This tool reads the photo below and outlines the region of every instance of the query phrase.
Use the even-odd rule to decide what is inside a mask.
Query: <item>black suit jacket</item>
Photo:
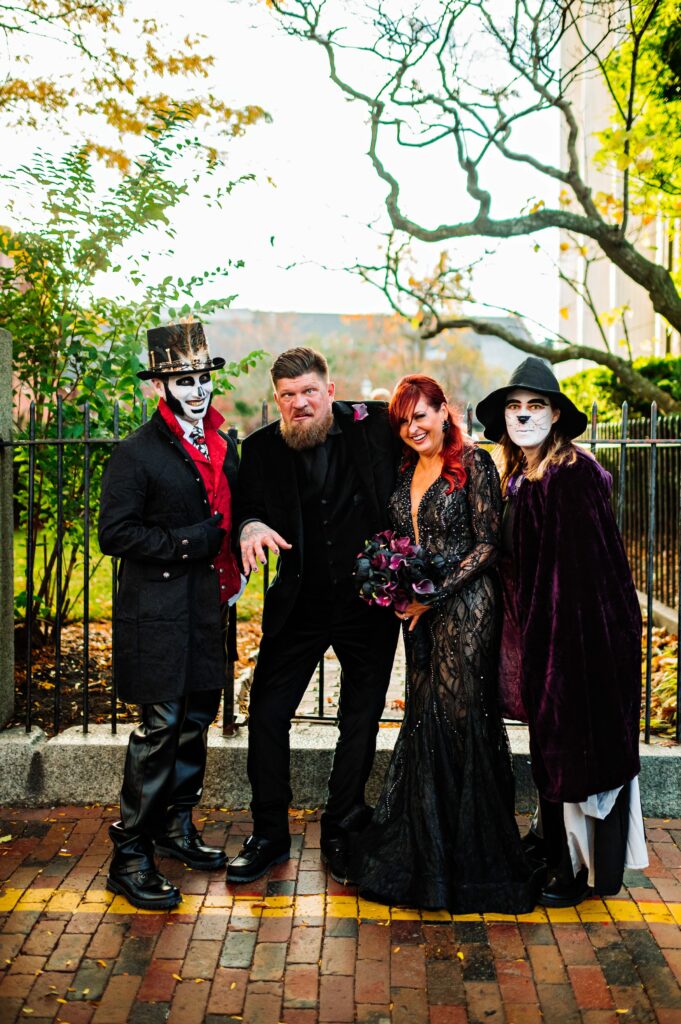
[[[282,629],[298,595],[301,584],[304,541],[300,500],[293,453],[284,441],[277,421],[258,430],[243,441],[238,478],[239,523],[254,519],[264,522],[292,544],[292,550],[282,552],[278,560],[276,574],[266,594],[262,622],[264,634],[274,635]],[[351,402],[333,402],[333,412],[354,463],[367,506],[366,538],[387,526],[387,502],[395,486],[400,444],[391,431],[385,402],[366,402],[368,416],[356,420]]]

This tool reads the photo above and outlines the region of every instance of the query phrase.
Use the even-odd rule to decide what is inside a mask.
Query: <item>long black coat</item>
[[[116,606],[114,664],[119,697],[130,703],[152,703],[176,699],[188,693],[224,687],[225,655],[222,634],[218,579],[212,561],[218,551],[221,534],[203,524],[211,515],[206,492],[198,468],[157,411],[150,420],[117,445],[104,472],[99,521],[99,543],[103,553],[121,558]],[[235,443],[227,436],[228,449],[224,467],[233,495],[238,461]]]
[[[265,522],[293,546],[290,551],[282,551],[278,561],[276,575],[266,594],[262,623],[264,634],[275,635],[282,629],[300,590],[303,560],[303,524],[293,452],[283,441],[278,421],[257,430],[243,441],[238,480],[239,522],[255,519]],[[395,487],[400,444],[391,431],[385,402],[365,402],[369,414],[363,419],[355,419],[352,404],[334,401],[333,411],[354,462],[367,505],[366,537],[388,527],[387,510],[388,499]]]

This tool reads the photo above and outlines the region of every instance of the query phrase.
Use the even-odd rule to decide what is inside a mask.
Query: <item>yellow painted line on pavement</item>
[[[51,911],[59,911],[74,912],[82,901],[83,897],[83,892],[65,891],[56,891],[44,909]]]
[[[638,903],[638,907],[646,921],[650,923],[671,924],[675,923],[674,918],[663,902],[642,901]]]
[[[647,922],[653,924],[681,924],[681,902],[645,901],[634,902],[630,899],[588,899],[574,908],[536,908],[530,913],[516,916],[496,913],[453,915],[445,910],[418,910],[402,907],[390,907],[352,895],[278,895],[259,897],[253,894],[243,895],[226,889],[224,894],[186,894],[179,905],[169,913],[176,915],[228,915],[235,922],[263,917],[356,919],[386,924],[392,921],[420,920],[426,923],[474,921],[488,923],[502,922],[566,924]],[[104,889],[89,889],[85,893],[36,887],[23,888],[7,888],[0,892],[0,913],[21,912],[41,912],[66,914],[95,913],[109,917],[139,913],[156,913],[133,908],[124,897],[115,895]]]
[[[421,920],[421,915],[419,910],[410,909],[405,907],[396,907],[394,908],[390,908],[390,915],[392,920]]]
[[[327,897],[327,909],[326,913],[327,917],[338,918],[349,918],[356,919],[358,915],[358,901],[356,896],[335,895]]]
[[[427,923],[442,921],[451,921],[452,917],[448,911],[444,910],[424,909],[421,913],[422,920]]]
[[[580,924],[580,920],[576,907],[569,907],[565,908],[545,908],[548,920],[552,924],[568,923],[573,924],[575,923]]]
[[[24,893],[24,890],[11,888],[6,888],[0,898],[0,913],[8,912],[14,909],[15,906]]]
[[[390,908],[385,905],[369,901],[358,896],[358,918],[378,921],[390,919]]]
[[[607,906],[600,898],[592,898],[584,901],[577,906],[577,912],[582,923],[608,923],[613,920]]]
[[[635,921],[641,921],[643,918],[640,908],[634,902],[627,900],[606,899],[605,903],[613,920],[622,922]]]

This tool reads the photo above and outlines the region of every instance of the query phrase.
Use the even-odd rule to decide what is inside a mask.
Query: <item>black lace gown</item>
[[[500,543],[501,500],[497,472],[487,451],[470,448],[463,459],[468,475],[465,487],[447,494],[448,483],[441,477],[425,491],[418,510],[418,537],[422,546],[447,558],[449,569],[430,609],[411,634],[405,629],[407,684],[405,716],[372,822],[362,835],[358,868],[361,895],[388,904],[447,909],[459,913],[488,912],[519,913],[531,910],[538,885],[521,849],[514,814],[514,788],[510,747],[496,701],[499,621],[498,588],[493,570]],[[399,535],[414,538],[410,491],[414,469],[407,470],[389,502],[392,525]]]

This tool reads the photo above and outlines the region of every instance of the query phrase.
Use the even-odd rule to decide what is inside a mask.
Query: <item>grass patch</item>
[[[101,555],[97,547],[96,536],[91,547],[89,590],[89,617],[93,620],[110,620],[112,611],[112,581],[111,558]],[[70,604],[66,621],[77,621],[83,618],[84,610],[83,595],[84,579],[83,551],[79,551],[67,590]],[[38,593],[46,574],[55,542],[55,536],[47,531],[39,531],[34,558],[34,594]],[[22,607],[21,596],[26,592],[26,535],[22,530],[14,533],[14,589],[15,603]],[[72,547],[65,536],[63,548],[63,558],[64,574],[71,558]],[[23,619],[23,609],[19,614]]]

